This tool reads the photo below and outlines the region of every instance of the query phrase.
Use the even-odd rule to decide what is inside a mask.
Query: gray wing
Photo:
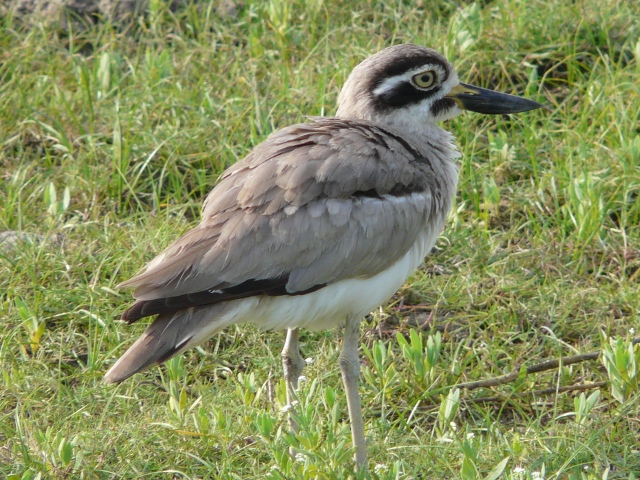
[[[440,197],[442,179],[427,160],[403,139],[366,122],[342,120],[332,118],[294,126],[276,132],[241,161],[226,171],[205,202],[202,222],[149,263],[144,271],[120,286],[135,287],[134,295],[139,301],[122,316],[130,321],[149,315],[254,295],[294,295],[308,292],[347,278],[372,276],[389,267],[406,253],[431,217],[445,215],[450,199]]]

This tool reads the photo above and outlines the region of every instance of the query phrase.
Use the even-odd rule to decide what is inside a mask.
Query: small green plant
[[[261,393],[261,389],[257,383],[256,378],[254,373],[245,374],[241,372],[237,376],[236,391],[239,399],[241,398],[245,407],[249,407],[255,404]]]
[[[16,297],[14,301],[15,306],[22,323],[23,328],[26,330],[28,338],[31,354],[36,354],[39,348],[42,336],[46,329],[46,322],[33,312],[25,301]]]
[[[640,344],[635,344],[629,339],[626,340],[621,337],[613,338],[605,338],[605,343],[602,356],[602,361],[607,371],[610,384],[611,394],[616,400],[622,404],[626,403],[633,395],[637,395],[639,391],[640,369]]]
[[[483,480],[497,480],[502,477],[504,471],[511,457],[506,457],[500,461],[489,473]]]
[[[363,377],[368,384],[378,392],[384,392],[393,387],[397,383],[398,377],[392,352],[383,341],[375,341],[370,350],[365,344],[363,350],[372,367],[366,366],[363,369]]]
[[[253,421],[256,429],[259,434],[267,439],[271,439],[272,436],[275,430],[276,424],[277,419],[272,415],[267,412],[263,411],[256,414]]]
[[[584,244],[588,243],[595,238],[600,238],[601,233],[604,220],[607,213],[602,190],[602,183],[600,179],[595,176],[590,172],[584,172],[571,180],[567,188],[566,193],[567,202],[564,206],[565,214],[574,226],[577,240]]]
[[[283,408],[281,423],[277,424],[276,419],[266,412],[256,415],[254,422],[263,440],[272,446],[273,451],[279,453],[274,456],[275,464],[270,473],[273,478],[331,478],[329,473],[352,460],[353,450],[350,444],[350,431],[343,415],[335,390],[330,387],[322,387],[316,379],[310,382],[303,382],[298,390],[299,401],[294,405]],[[285,420],[292,408],[295,413],[295,418],[299,428],[297,433],[291,433]],[[277,445],[282,437],[289,448],[283,448]],[[288,453],[290,449],[295,453],[293,459]],[[332,418],[330,422],[320,421],[328,417]]]
[[[473,438],[470,439],[464,439],[460,447],[463,455],[461,470],[461,478],[465,480],[477,480],[479,472],[477,468],[478,454],[478,445]]]
[[[56,432],[52,427],[47,427],[45,431],[37,430],[33,433],[42,455],[49,464],[59,470],[65,470],[69,473],[81,465],[83,457],[82,451],[78,448],[79,440],[78,436],[74,436],[71,440],[60,432]]]
[[[479,466],[480,453],[484,446],[484,442],[482,436],[477,436],[472,432],[467,431],[466,435],[459,445],[460,450],[462,454],[462,463],[460,471],[460,477],[464,480],[476,480],[480,479],[487,480],[496,480],[502,477],[502,476],[511,457],[506,457],[496,464],[486,476],[482,475]]]
[[[584,392],[574,399],[575,417],[575,421],[580,425],[585,425],[594,407],[598,404],[600,397],[600,390],[596,390],[587,397]]]
[[[398,331],[396,338],[405,359],[412,368],[415,376],[421,387],[427,387],[431,385],[435,375],[435,368],[440,357],[442,341],[442,336],[439,331],[434,335],[428,335],[426,342],[426,347],[422,334],[411,328],[409,336],[410,342]]]
[[[485,226],[489,229],[489,216],[495,213],[500,203],[501,196],[499,187],[493,177],[488,177],[483,183],[484,213]]]
[[[185,417],[189,409],[188,400],[188,396],[186,388],[186,372],[184,366],[183,355],[179,355],[166,362],[166,370],[169,383],[165,385],[169,394],[168,410],[172,421],[177,423],[181,429],[184,425]]]
[[[489,149],[492,162],[493,162],[500,166],[506,164],[513,162],[516,156],[516,147],[509,142],[509,136],[506,131],[501,130],[495,134],[491,132],[487,133],[490,149]]]
[[[271,0],[266,3],[265,10],[267,15],[269,27],[277,34],[278,42],[282,45],[286,44],[291,26],[291,7],[290,2],[281,0]]]
[[[480,7],[477,2],[473,2],[463,8],[458,9],[451,19],[449,26],[449,36],[452,41],[453,50],[457,52],[456,54],[462,54],[477,42],[478,38],[482,35],[484,25]]]
[[[44,203],[50,218],[52,222],[56,223],[60,221],[70,205],[71,200],[70,193],[70,189],[67,185],[63,191],[61,200],[58,198],[58,194],[54,183],[50,181],[44,192]]]
[[[447,431],[452,428],[453,421],[459,409],[460,403],[460,396],[461,392],[459,388],[451,389],[445,398],[443,395],[440,396],[441,402],[438,415],[437,428],[440,436],[442,435]]]

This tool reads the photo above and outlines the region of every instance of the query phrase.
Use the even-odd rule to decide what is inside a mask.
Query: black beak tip
[[[522,97],[523,105],[523,110],[519,110],[522,112],[538,109],[543,108],[548,108],[543,104],[534,100],[523,98]]]

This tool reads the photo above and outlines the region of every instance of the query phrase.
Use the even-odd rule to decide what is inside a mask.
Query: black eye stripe
[[[433,96],[440,90],[439,86],[426,90],[418,89],[408,81],[399,83],[395,88],[388,90],[380,94],[376,97],[376,107],[380,110],[389,110],[422,102],[424,100]]]

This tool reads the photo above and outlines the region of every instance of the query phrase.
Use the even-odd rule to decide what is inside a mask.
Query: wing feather
[[[202,223],[183,236],[147,265],[144,271],[120,286],[135,287],[134,296],[139,300],[132,308],[132,318],[178,309],[253,295],[272,294],[299,294],[348,278],[372,276],[387,268],[403,256],[429,221],[443,222],[452,198],[440,198],[442,189],[435,188],[444,181],[414,147],[395,135],[367,122],[333,119],[317,119],[311,123],[292,126],[275,133],[255,149],[243,160],[226,171],[205,201]]]

